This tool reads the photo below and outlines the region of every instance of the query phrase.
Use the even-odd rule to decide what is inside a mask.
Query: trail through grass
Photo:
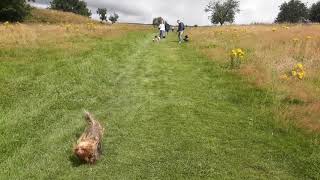
[[[69,54],[56,50],[43,47],[30,52],[25,49],[0,50],[2,56],[10,56],[12,60],[0,61],[0,109],[0,144],[1,148],[0,179],[157,179],[204,178],[221,179],[227,178],[238,179],[316,179],[320,177],[320,162],[319,139],[314,135],[304,135],[295,129],[282,127],[272,113],[277,104],[270,93],[250,86],[244,81],[200,55],[186,44],[178,46],[175,35],[171,34],[169,38],[159,44],[153,44],[150,40],[151,34],[131,33],[119,39],[107,40],[100,38],[88,38],[73,40],[75,44],[84,43],[92,45],[90,51]],[[106,127],[103,158],[95,166],[81,165],[72,155],[71,148],[85,127],[85,123],[82,117],[83,108],[91,111]]]

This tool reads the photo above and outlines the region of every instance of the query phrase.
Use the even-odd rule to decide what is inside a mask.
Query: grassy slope
[[[320,39],[319,35],[320,27],[318,24],[309,25],[295,24],[274,24],[272,25],[231,26],[226,26],[214,28],[193,28],[189,31],[193,41],[192,45],[203,53],[209,58],[224,65],[230,65],[230,51],[235,48],[242,48],[245,52],[245,58],[241,67],[236,71],[242,76],[259,87],[266,88],[278,94],[278,98],[282,100],[283,107],[277,111],[282,117],[296,126],[305,130],[320,133],[320,93],[319,84],[320,70],[318,65],[320,58],[319,48],[320,46]],[[292,76],[292,70],[299,63],[303,64],[305,77],[301,80]]]
[[[274,104],[271,94],[249,86],[239,78],[226,72],[213,62],[198,55],[186,45],[178,47],[173,36],[160,44],[153,44],[149,41],[152,36],[139,33],[132,33],[124,38],[113,40],[86,37],[74,39],[73,44],[87,43],[92,46],[91,50],[71,54],[58,50],[42,47],[32,51],[18,49],[0,53],[12,56],[12,61],[0,61],[0,104],[2,111],[0,111],[0,142],[1,150],[0,179],[47,178],[76,179],[153,178],[185,178],[198,177],[225,178],[286,179],[319,178],[320,154],[318,146],[319,139],[312,136],[306,137],[293,129],[287,129],[276,125],[272,112]],[[103,159],[95,166],[80,165],[71,155],[71,147],[85,126],[81,113],[84,108],[91,111],[106,125],[105,152]]]
[[[52,24],[59,23],[68,23],[79,24],[93,22],[96,22],[91,19],[87,17],[83,16],[80,16],[73,13],[57,11],[55,10],[43,9],[33,8],[30,15],[27,17],[26,22],[29,23],[54,23]]]

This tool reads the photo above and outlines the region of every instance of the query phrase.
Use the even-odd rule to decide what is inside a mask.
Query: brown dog
[[[100,158],[102,151],[102,141],[104,130],[104,129],[100,123],[94,119],[90,113],[86,112],[85,114],[85,118],[88,123],[88,126],[85,131],[79,139],[74,149],[74,153],[79,159],[84,161],[87,163],[93,164]]]

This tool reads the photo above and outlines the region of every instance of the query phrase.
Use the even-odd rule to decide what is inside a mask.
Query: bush
[[[25,0],[1,0],[0,3],[0,22],[4,22],[7,21],[12,22],[23,21],[26,16],[30,13],[31,7],[27,4]]]
[[[277,18],[275,22],[278,23],[286,23],[284,22],[291,23],[305,22],[308,18],[308,9],[306,5],[299,0],[292,0],[288,2],[284,2],[280,7],[280,11]]]
[[[118,14],[114,12],[112,15],[110,15],[109,19],[112,23],[113,24],[117,22],[119,18],[119,15]]]
[[[320,1],[316,3],[311,6],[310,11],[310,21],[319,23],[320,21]]]
[[[220,23],[221,26],[227,22],[232,23],[233,23],[235,19],[235,15],[240,12],[239,5],[240,7],[240,1],[236,0],[213,0],[211,1],[210,1],[205,10],[205,12],[211,13],[210,17],[209,17],[212,24],[216,24]]]
[[[154,18],[152,22],[152,25],[156,27],[158,27],[161,23],[161,22],[165,20],[161,17],[156,17],[158,18]]]
[[[107,9],[105,8],[98,8],[97,11],[98,16],[99,15],[101,22],[106,21],[107,21]]]
[[[50,8],[52,9],[59,10],[67,12],[72,12],[76,14],[78,14],[84,16],[91,16],[91,12],[87,7],[87,3],[83,1],[79,0],[52,0],[54,1],[50,2]]]

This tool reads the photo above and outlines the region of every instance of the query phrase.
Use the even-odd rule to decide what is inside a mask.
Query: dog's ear
[[[73,153],[76,153],[78,150],[79,149],[77,145],[74,145],[73,148]]]

